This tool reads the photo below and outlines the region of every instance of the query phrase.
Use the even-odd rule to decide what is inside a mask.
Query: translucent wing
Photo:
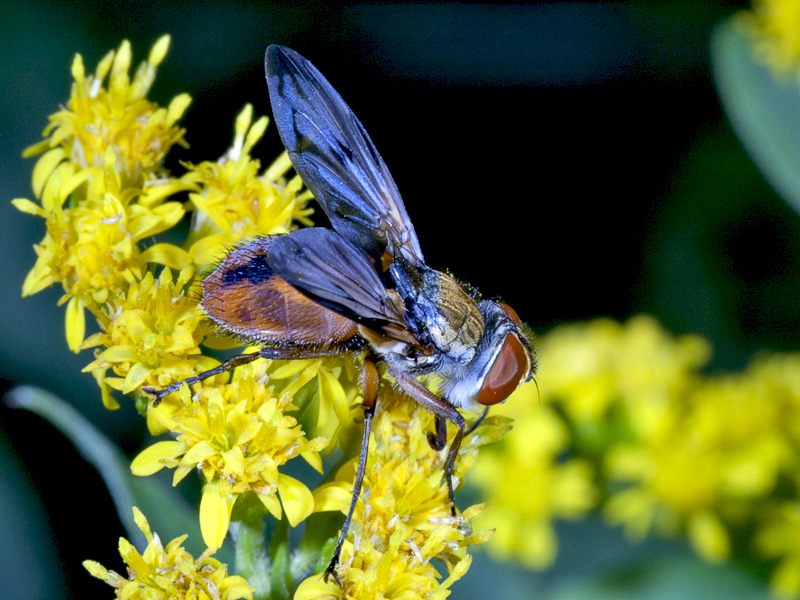
[[[204,279],[201,306],[206,315],[226,330],[244,338],[280,345],[290,341],[295,344],[318,347],[344,346],[359,332],[355,322],[311,299],[274,272],[268,261],[269,250],[282,236],[255,239],[230,251],[214,271]]]
[[[272,45],[266,51],[265,67],[271,102],[278,130],[295,168],[321,205],[336,230],[347,240],[377,259],[386,251],[413,264],[424,263],[417,238],[392,177],[364,128],[337,92],[311,63],[289,48]]]
[[[387,322],[403,324],[402,308],[386,288],[377,272],[375,267],[361,250],[356,248],[336,231],[324,228],[304,228],[283,236],[275,237],[267,252],[269,265],[279,276],[326,307],[357,321],[383,324]]]

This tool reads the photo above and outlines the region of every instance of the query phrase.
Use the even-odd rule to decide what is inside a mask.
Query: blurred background
[[[311,60],[337,88],[366,127],[398,184],[430,266],[449,269],[490,297],[501,295],[540,334],[561,323],[606,316],[621,320],[638,313],[652,313],[671,333],[700,333],[715,345],[710,370],[738,370],[758,350],[792,350],[800,346],[800,303],[795,299],[800,279],[800,218],[768,185],[741,146],[722,111],[709,64],[709,38],[716,24],[748,3],[715,1],[550,2],[513,5],[434,2],[383,4],[284,3],[276,2],[97,3],[64,1],[4,3],[0,10],[0,153],[0,237],[1,263],[0,376],[4,390],[21,382],[44,387],[75,405],[132,456],[146,442],[140,420],[128,403],[114,413],[103,410],[95,380],[80,371],[92,357],[68,352],[56,287],[22,300],[19,292],[44,232],[42,221],[14,210],[11,198],[32,197],[30,178],[35,159],[21,159],[21,150],[39,140],[48,118],[69,96],[71,58],[80,51],[90,72],[106,52],[129,38],[137,65],[162,33],[172,34],[172,47],[149,97],[165,106],[177,93],[188,92],[194,100],[183,122],[191,148],[172,150],[167,165],[180,170],[178,162],[216,159],[231,143],[234,116],[250,101],[258,114],[270,114],[263,68],[264,49],[273,42],[290,46]],[[103,592],[79,564],[86,557],[120,569],[116,540],[124,534],[102,480],[58,431],[38,416],[0,408],[0,571],[7,598],[76,597]],[[631,556],[682,561],[691,554],[679,543],[654,541],[630,547],[618,531],[591,519],[560,527],[561,552],[555,566],[540,575],[497,564],[480,552],[468,576],[455,586],[454,597],[548,597],[581,578],[606,574],[617,598],[627,593],[612,568]],[[736,575],[695,597],[756,597],[764,593]],[[267,164],[283,149],[272,127],[254,153]],[[691,595],[693,560],[686,558],[685,577],[665,598]]]

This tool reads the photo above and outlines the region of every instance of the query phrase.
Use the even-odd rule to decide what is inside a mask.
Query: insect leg
[[[446,442],[446,421],[437,414],[435,417],[435,434],[432,432],[427,432],[427,439],[430,446],[434,451],[440,451],[444,446]]]
[[[435,418],[435,423],[436,433],[428,432],[427,437],[430,446],[434,451],[439,451],[444,447],[446,440],[446,422],[437,414]],[[488,414],[490,406],[486,406],[479,417],[473,421],[465,432],[464,437],[468,436],[476,430],[484,420]]]
[[[439,418],[443,418],[455,424],[458,429],[448,452],[448,456],[444,466],[444,473],[448,488],[452,515],[456,514],[455,498],[452,480],[452,472],[465,431],[465,421],[462,415],[451,405],[431,392],[415,378],[407,373],[392,373],[400,387],[418,403],[432,412]],[[437,423],[437,438],[439,431],[439,427]]]
[[[480,425],[484,420],[488,414],[490,406],[486,406],[481,415],[472,423],[471,423],[469,427],[465,433],[465,436],[467,436],[474,432]]]
[[[357,471],[354,483],[350,507],[342,528],[335,550],[323,576],[326,583],[331,576],[338,586],[343,586],[336,572],[338,566],[341,550],[355,510],[361,492],[368,454],[368,449],[372,420],[375,412],[379,385],[379,375],[375,363],[369,355],[365,359],[363,374],[363,387],[364,428]]]
[[[183,385],[192,385],[208,378],[228,371],[240,366],[261,358],[270,359],[295,359],[316,358],[341,353],[341,350],[328,348],[317,350],[310,350],[302,346],[284,346],[282,347],[265,347],[256,352],[233,356],[218,366],[214,368],[187,379],[175,382],[163,388],[159,389],[149,386],[143,387],[142,392],[154,396],[152,407],[158,406],[165,397],[176,391]]]

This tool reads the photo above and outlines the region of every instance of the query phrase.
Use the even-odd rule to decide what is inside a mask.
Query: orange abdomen
[[[289,343],[319,346],[334,346],[349,341],[357,335],[357,323],[313,301],[272,271],[267,258],[267,250],[275,237],[257,239],[230,252],[210,275],[203,281],[203,296],[201,307],[207,315],[224,329],[241,336],[270,343]]]

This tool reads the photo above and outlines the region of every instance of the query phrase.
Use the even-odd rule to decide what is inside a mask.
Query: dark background
[[[91,354],[71,355],[65,341],[60,288],[20,299],[22,280],[35,261],[32,245],[45,235],[42,220],[16,211],[8,202],[15,197],[31,197],[30,178],[35,159],[21,159],[21,149],[38,141],[47,119],[68,97],[72,56],[80,51],[89,73],[108,50],[129,38],[137,65],[163,32],[174,38],[150,97],[165,106],[176,93],[189,92],[194,101],[183,121],[191,148],[174,148],[167,165],[182,173],[178,161],[217,159],[231,143],[234,117],[246,102],[254,103],[256,114],[270,114],[262,66],[265,46],[278,42],[298,50],[323,72],[359,116],[395,177],[430,266],[449,269],[490,296],[501,295],[539,333],[561,323],[606,315],[620,320],[640,312],[652,313],[673,333],[693,332],[709,337],[716,347],[711,369],[740,369],[752,354],[763,349],[792,350],[800,343],[800,305],[797,301],[800,220],[765,184],[727,124],[712,83],[707,42],[715,24],[746,4],[741,2],[567,2],[520,5],[439,3],[373,4],[204,2],[111,4],[67,2],[24,2],[0,8],[0,152],[0,246],[1,258],[0,377],[5,388],[21,382],[41,386],[72,402],[132,455],[147,441],[140,420],[129,406],[111,414],[103,409],[92,377],[79,373]],[[36,417],[2,407],[0,437],[0,531],[5,531],[0,565],[12,578],[5,597],[39,598],[102,594],[104,588],[81,570],[79,561],[91,557],[119,570],[116,541],[121,532],[101,480],[57,431]],[[467,581],[456,585],[456,597],[479,597],[527,585],[548,586],[611,561],[622,546],[618,532],[590,524],[562,528],[562,556],[554,571],[542,578],[487,566],[480,555]],[[253,153],[268,164],[282,149],[273,127]],[[592,543],[603,551],[586,557]]]

